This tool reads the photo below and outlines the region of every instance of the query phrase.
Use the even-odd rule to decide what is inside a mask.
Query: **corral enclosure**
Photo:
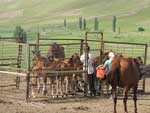
[[[80,55],[83,53],[83,49],[84,39],[83,40],[79,39],[72,39],[74,40],[68,39],[62,39],[42,38],[42,36],[38,39],[39,43],[33,44],[20,44],[8,42],[1,41],[0,46],[0,50],[1,54],[0,59],[1,77],[1,92],[5,92],[8,87],[13,91],[10,93],[18,93],[23,90],[22,96],[23,94],[25,99],[26,95],[27,86],[26,76],[28,71],[29,73],[33,64],[32,59],[33,58],[32,54],[32,50],[34,50],[38,46],[42,56],[46,56],[46,55],[48,51],[48,47],[54,43],[55,43],[59,44],[63,46],[65,51],[65,58],[70,58],[72,54],[76,52]],[[147,44],[143,44],[116,42],[112,42],[104,41],[104,52],[106,52],[112,50],[116,53],[121,53],[126,57],[136,57],[141,56],[144,62],[145,63],[146,63],[147,55]],[[91,39],[90,36],[94,34],[90,34],[87,38],[87,42],[91,49],[91,53],[93,54],[93,57],[98,56],[100,55],[101,41],[101,36],[94,35],[97,37]],[[15,86],[18,85],[18,78],[19,76],[20,85],[20,89],[16,91]],[[141,86],[140,84],[140,90],[143,90],[145,82],[144,84],[143,82]],[[4,95],[5,97],[5,93],[3,93]]]

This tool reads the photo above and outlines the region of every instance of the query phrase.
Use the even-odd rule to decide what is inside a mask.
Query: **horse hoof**
[[[135,109],[134,112],[137,113],[137,109]]]
[[[37,93],[40,94],[40,90],[39,89]]]
[[[46,89],[44,92],[43,90],[43,95],[45,96],[47,92]]]
[[[65,98],[65,95],[61,95],[62,98]]]
[[[67,98],[69,94],[65,94],[65,95]]]
[[[54,95],[50,97],[53,99],[56,97]]]
[[[34,95],[32,95],[32,98],[36,98],[36,96]]]

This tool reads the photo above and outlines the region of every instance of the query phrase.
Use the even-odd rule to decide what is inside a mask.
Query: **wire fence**
[[[10,88],[12,92],[10,93],[16,93],[21,92],[13,88],[17,86],[18,75],[19,76],[20,88],[24,94],[23,93],[22,98],[25,98],[26,94],[32,92],[26,92],[29,91],[30,87],[31,81],[27,81],[26,79],[28,72],[31,72],[34,62],[32,61],[33,57],[32,49],[34,51],[37,45],[38,44],[23,44],[13,43],[1,41],[0,46],[0,53],[1,51],[0,58],[0,74],[1,72],[0,78],[0,82],[1,92],[3,92],[3,96],[5,95],[7,87],[9,87]],[[68,39],[51,39],[41,38],[41,39],[38,46],[39,46],[39,50],[41,51],[41,55],[46,57],[47,53],[48,53],[48,49],[52,44],[56,43],[64,47],[65,54],[65,58],[69,58],[75,53],[76,53],[80,56],[83,52],[83,47],[84,41],[79,39],[70,40]],[[104,41],[104,51],[114,50],[117,53],[122,53],[124,56],[129,57],[134,57],[141,56],[145,63],[147,58],[148,60],[147,53],[148,49],[147,48],[147,44],[129,43],[116,42],[112,42]],[[100,54],[100,40],[95,39],[91,40],[88,40],[88,43],[91,48],[91,51],[93,55],[93,57],[101,55]],[[58,73],[56,70],[53,75],[55,76],[57,72],[57,74],[70,73],[76,73],[72,70],[71,70],[67,72],[63,71]],[[50,88],[50,83],[51,82],[47,83],[48,88]],[[81,70],[77,73],[86,73]],[[32,72],[30,75],[32,79]],[[50,72],[52,75],[53,70]],[[141,86],[142,86],[144,84],[143,82]],[[21,44],[21,49],[20,47]],[[18,49],[20,48],[21,50]],[[50,91],[49,94],[50,96]],[[21,94],[16,94],[19,95]]]

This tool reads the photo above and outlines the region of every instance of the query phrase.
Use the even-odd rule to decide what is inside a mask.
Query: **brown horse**
[[[73,95],[77,90],[83,90],[82,85],[83,85],[81,81],[82,77],[82,74],[78,73],[75,73],[70,76],[68,76],[71,87],[71,90],[73,91]],[[76,53],[74,53],[71,57],[71,59],[70,57],[67,63],[68,65],[68,69],[71,70],[76,71],[81,70],[83,66],[81,60],[80,62],[80,58],[78,54]]]
[[[53,61],[48,67],[50,70],[50,71],[54,70],[52,71],[69,71],[78,70],[82,68],[82,64],[80,60],[80,58],[77,53],[74,53],[71,57],[71,58],[65,60],[59,59]],[[74,92],[74,86],[75,88],[74,82],[77,78],[77,77],[76,73],[75,75],[71,73],[61,73],[63,74],[56,75],[57,79],[59,79],[59,84],[57,80],[57,86],[56,90],[57,89],[56,93],[57,97],[59,92],[58,89],[60,89],[60,92],[62,96],[67,95],[69,94],[69,90],[71,93],[72,89]],[[52,90],[53,92],[53,89]],[[53,93],[52,94],[53,96]]]
[[[138,82],[140,78],[140,72],[139,67],[140,63],[139,60],[132,58],[125,58],[121,55],[117,55],[111,63],[109,72],[107,76],[108,83],[110,83],[112,87],[112,92],[114,103],[114,113],[116,113],[116,106],[117,100],[116,87],[118,86],[123,88],[123,98],[124,108],[124,112],[127,113],[127,107],[126,103],[127,103],[128,92],[130,88],[133,88],[133,92],[134,94],[133,98],[134,102],[134,109],[135,113],[137,113],[137,103],[136,105],[137,97],[136,95],[137,93]],[[106,59],[108,58],[108,54],[106,53],[104,57],[104,59]]]
[[[63,60],[63,59],[54,58],[54,59],[47,67],[43,68],[46,69],[50,71],[56,71],[56,74],[51,76],[50,78],[51,86],[51,92],[52,90],[51,94],[54,99],[54,86],[56,83],[56,94],[57,98],[60,92],[61,97],[62,96],[70,94],[68,92],[72,90],[75,91],[73,90],[74,88],[72,87],[75,87],[74,82],[76,80],[77,76],[76,73],[74,77],[74,75],[70,73],[71,74],[67,73],[57,73],[57,71],[67,71],[78,70],[82,68],[82,63],[81,63],[79,55],[76,53],[74,53],[71,57],[71,58]],[[46,72],[45,71],[44,75],[48,75],[50,73]]]
[[[33,55],[33,59],[34,63],[32,67],[32,75],[36,78],[31,79],[31,85],[32,91],[32,95],[35,96],[34,94],[34,90],[35,86],[37,86],[38,92],[39,94],[40,90],[40,86],[41,82],[42,79],[43,89],[43,94],[47,93],[46,92],[46,77],[45,77],[43,72],[41,71],[46,67],[47,67],[49,62],[47,58],[42,56],[41,57],[40,51],[36,50],[37,51],[32,51]],[[37,76],[44,76],[42,78]]]

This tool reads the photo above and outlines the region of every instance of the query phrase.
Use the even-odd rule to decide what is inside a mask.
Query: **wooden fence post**
[[[81,31],[82,29],[82,17],[79,17],[79,27]]]
[[[97,31],[98,29],[99,24],[98,19],[99,18],[95,17],[94,26],[94,30]]]
[[[65,29],[67,27],[67,23],[65,18],[64,20],[64,25]]]
[[[113,32],[116,32],[116,24],[117,20],[116,16],[113,16],[112,26],[113,28]]]
[[[83,29],[86,30],[86,19],[84,17],[83,22]]]

